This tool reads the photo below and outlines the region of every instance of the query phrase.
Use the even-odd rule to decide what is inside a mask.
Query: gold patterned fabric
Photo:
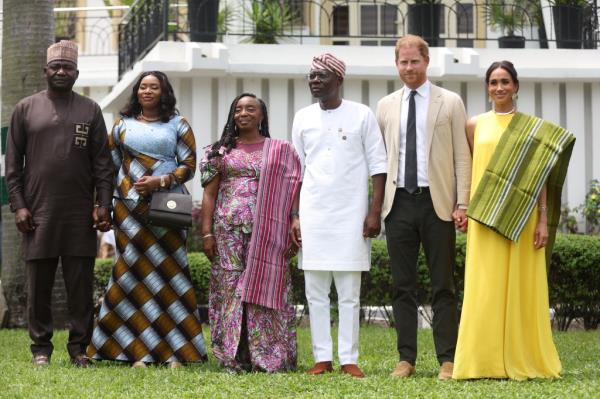
[[[108,287],[100,311],[88,353],[94,359],[153,362],[193,362],[206,360],[206,349],[198,316],[196,299],[189,272],[185,243],[186,231],[147,225],[148,202],[134,195],[133,185],[141,176],[153,174],[158,165],[169,163],[168,154],[150,154],[140,150],[149,143],[140,144],[135,150],[135,132],[128,131],[128,126],[133,129],[145,127],[125,122],[118,121],[113,130],[109,144],[118,170],[116,195],[113,214],[117,255]],[[191,131],[184,119],[180,118],[171,124],[156,124],[155,129],[173,129],[171,133],[177,136],[177,166],[171,174],[179,178],[182,183],[193,176],[193,168],[189,169],[180,159],[195,166],[195,145]],[[169,130],[147,136],[147,140],[169,134]],[[128,134],[132,134],[132,140],[128,140]],[[161,147],[149,145],[154,149]]]

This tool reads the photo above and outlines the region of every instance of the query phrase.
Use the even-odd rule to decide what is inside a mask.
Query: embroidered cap
[[[78,54],[78,47],[76,43],[72,41],[65,40],[61,40],[61,41],[52,45],[48,47],[47,52],[47,64],[53,61],[59,60],[72,62],[77,66]]]
[[[329,53],[325,53],[318,56],[314,57],[311,65],[311,69],[323,69],[328,70],[332,72],[343,79],[345,75],[346,66],[344,62],[340,59]]]

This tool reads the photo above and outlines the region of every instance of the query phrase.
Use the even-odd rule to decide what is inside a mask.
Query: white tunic
[[[298,111],[294,119],[292,133],[293,143],[300,157],[303,173],[299,210],[302,241],[302,248],[299,258],[299,267],[305,270],[366,271],[370,269],[370,239],[362,238],[363,224],[368,211],[368,176],[386,173],[386,153],[383,139],[374,114],[367,106],[344,99],[338,109],[322,110],[317,102]]]

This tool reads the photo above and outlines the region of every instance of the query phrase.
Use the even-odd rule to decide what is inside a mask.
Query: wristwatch
[[[161,174],[160,179],[160,188],[165,188],[166,186],[166,182],[163,174],[162,176]]]

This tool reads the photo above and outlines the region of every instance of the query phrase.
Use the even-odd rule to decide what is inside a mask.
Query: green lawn
[[[393,379],[388,376],[397,361],[395,350],[395,335],[392,329],[364,325],[361,329],[361,352],[360,365],[368,376],[362,380],[356,380],[336,372],[323,376],[310,376],[303,374],[312,364],[309,332],[305,327],[299,330],[299,372],[270,375],[263,373],[253,373],[242,375],[231,375],[219,370],[213,358],[206,364],[172,370],[159,366],[146,369],[132,369],[122,364],[102,362],[90,369],[77,369],[70,366],[65,348],[66,332],[60,332],[54,337],[55,349],[51,367],[36,370],[30,363],[29,338],[24,330],[0,330],[0,398],[121,398],[126,397],[149,398],[190,398],[229,397],[264,398],[295,397],[338,397],[485,398],[490,397],[525,398],[600,398],[600,331],[555,333],[555,338],[563,365],[563,377],[558,380],[536,380],[523,382],[486,380],[464,382],[452,381],[441,382],[437,380],[437,368],[430,331],[420,331],[419,336],[420,355],[418,360],[416,377],[406,380]]]

